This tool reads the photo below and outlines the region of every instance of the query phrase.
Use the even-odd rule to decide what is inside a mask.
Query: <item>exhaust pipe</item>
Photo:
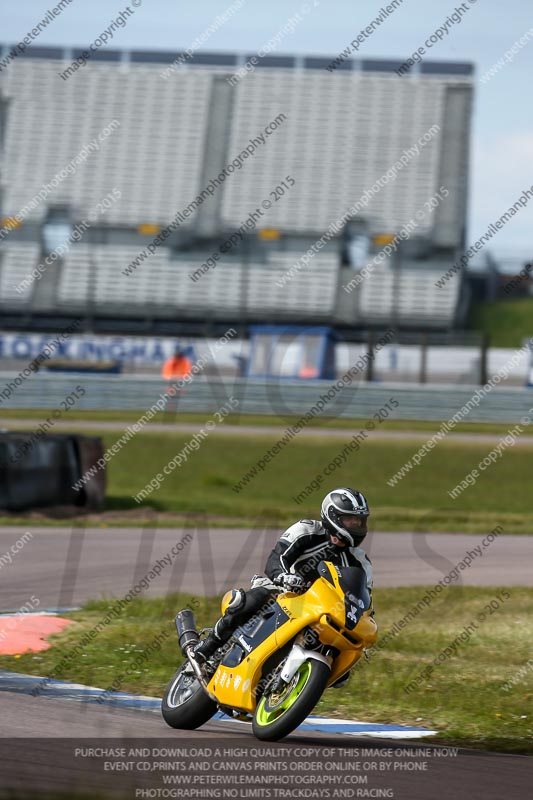
[[[184,609],[177,614],[175,618],[175,623],[179,641],[179,645],[183,655],[192,667],[200,684],[212,701],[218,705],[218,699],[208,690],[206,679],[192,653],[194,645],[199,641],[199,635],[197,631],[193,612],[189,609]]]
[[[175,623],[179,641],[179,645],[182,653],[187,658],[187,651],[199,641],[199,636],[197,630],[193,612],[189,609],[184,609],[177,614],[175,618]]]

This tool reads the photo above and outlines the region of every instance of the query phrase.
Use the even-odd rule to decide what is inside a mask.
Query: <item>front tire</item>
[[[276,692],[263,695],[257,706],[252,723],[253,733],[258,739],[268,741],[276,741],[286,736],[301,724],[317,704],[325,689],[330,675],[330,668],[322,662],[312,658],[303,662],[287,686]]]
[[[164,720],[170,727],[188,730],[196,729],[211,719],[216,712],[217,706],[206,694],[195,675],[187,671],[187,664],[184,664],[174,675],[163,696],[161,709]]]

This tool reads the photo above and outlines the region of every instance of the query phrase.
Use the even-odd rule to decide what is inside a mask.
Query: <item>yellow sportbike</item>
[[[219,710],[236,720],[251,721],[255,736],[262,740],[278,740],[286,736],[301,724],[317,704],[325,689],[338,682],[377,640],[377,626],[373,618],[372,602],[364,570],[359,567],[338,566],[328,561],[321,561],[317,568],[319,576],[302,595],[285,591],[269,601],[260,612],[234,631],[230,640],[203,666],[194,659],[194,648],[199,640],[192,611],[185,609],[176,615],[176,627],[185,662],[175,674],[165,692],[162,702],[162,715],[169,726],[182,729],[195,729],[207,722]],[[222,600],[222,614],[229,599],[227,595]]]

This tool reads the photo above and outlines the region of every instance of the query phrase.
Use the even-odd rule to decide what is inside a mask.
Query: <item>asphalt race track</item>
[[[276,768],[264,776],[285,775],[280,789],[292,794],[250,794],[241,785],[234,797],[375,796],[423,800],[446,798],[463,798],[489,800],[524,800],[530,796],[533,759],[528,757],[491,754],[462,749],[456,754],[450,749],[435,745],[307,733],[295,733],[280,743],[262,743],[243,733],[243,726],[236,723],[209,722],[199,731],[178,731],[168,728],[158,714],[119,710],[3,693],[0,697],[1,728],[0,751],[2,762],[1,786],[47,788],[72,792],[75,787],[90,787],[98,798],[97,790],[124,788],[124,797],[136,797],[134,787],[156,787],[161,774],[163,757],[167,768],[173,763],[170,755],[158,757],[159,770],[109,772],[102,762],[119,764],[121,759],[84,757],[76,754],[85,748],[108,747],[143,747],[158,755],[170,747],[187,748],[193,761],[214,762],[214,748],[220,748],[226,762],[253,764],[265,756],[270,763],[275,759]],[[350,794],[335,794],[335,787],[322,788],[322,794],[296,794],[298,787],[317,787],[323,774],[367,777],[367,784],[340,783]],[[324,767],[306,783],[306,775],[323,760],[337,761],[337,768],[328,773]],[[307,765],[307,773],[295,774],[289,766],[295,762]],[[218,796],[195,794],[184,786],[176,797]],[[145,764],[153,755],[139,759],[126,759],[125,763]],[[388,794],[355,794],[360,790],[373,790]],[[181,751],[179,763],[187,764],[187,756]],[[206,767],[205,778],[216,773]],[[416,765],[425,765],[423,770],[415,770]],[[227,774],[239,774],[228,769]]]
[[[282,436],[286,429],[282,426],[256,425],[224,423],[221,427],[213,431],[212,435],[257,436],[267,436],[271,437]],[[54,425],[56,429],[94,431],[123,431],[132,421],[74,420],[59,420]],[[427,441],[432,435],[432,431],[408,430],[373,430],[369,435],[376,439],[410,440]],[[196,433],[202,424],[181,422],[174,422],[151,422],[144,428],[147,433]],[[345,429],[314,426],[308,427],[301,433],[300,437],[322,437],[346,439],[354,435],[354,426],[350,427],[350,419],[347,417]],[[501,434],[491,433],[461,433],[455,432],[447,435],[449,440],[474,443],[493,444],[500,442]],[[33,418],[14,419],[9,417],[0,418],[0,426],[9,429],[36,429],[43,419]],[[533,445],[533,436],[523,435],[516,440],[515,445],[529,446]],[[435,421],[435,426],[438,427],[439,421]]]
[[[252,574],[262,571],[267,555],[280,534],[279,530],[216,529],[90,528],[16,527],[0,528],[0,554],[5,553],[28,529],[34,536],[0,571],[0,611],[16,610],[33,595],[40,599],[40,609],[72,606],[100,596],[123,596],[148,573],[156,562],[162,562],[160,575],[152,580],[146,592],[147,596],[164,595],[172,591],[181,591],[210,596],[218,595],[235,585],[247,586]],[[367,550],[375,565],[375,586],[398,586],[434,584],[444,577],[471,552],[471,565],[459,574],[464,584],[481,586],[516,585],[533,586],[533,537],[502,535],[479,552],[484,535],[401,533],[375,533],[369,535]],[[174,557],[169,554],[173,545],[180,548]]]

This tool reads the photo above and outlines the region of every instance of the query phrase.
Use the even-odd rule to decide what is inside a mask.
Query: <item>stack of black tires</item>
[[[104,450],[101,438],[70,434],[47,434],[36,441],[32,438],[31,447],[27,446],[31,435],[26,432],[0,432],[0,509],[15,512],[53,506],[73,506],[97,509],[101,507],[105,498],[106,478],[105,467],[94,469],[96,463],[103,455]],[[76,487],[82,476],[85,481]]]

